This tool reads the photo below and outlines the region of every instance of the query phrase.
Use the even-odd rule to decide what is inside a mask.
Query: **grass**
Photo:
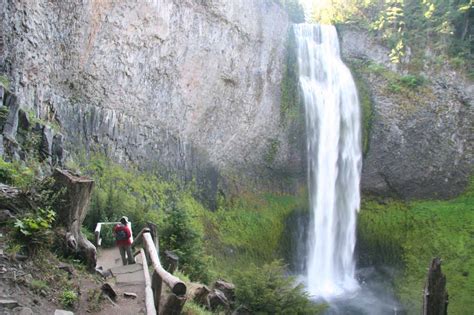
[[[474,310],[474,254],[474,188],[473,180],[465,193],[454,199],[442,201],[438,200],[424,200],[405,202],[391,200],[380,203],[373,199],[366,199],[363,203],[359,218],[358,235],[362,251],[369,253],[361,259],[368,263],[373,262],[380,264],[399,265],[403,271],[400,278],[395,279],[396,290],[401,300],[409,309],[410,313],[417,314],[421,308],[422,298],[422,291],[426,279],[427,269],[432,258],[439,256],[442,260],[442,269],[447,278],[447,286],[450,300],[448,309],[450,314],[466,314],[466,310]]]
[[[206,238],[208,242],[208,250],[215,260],[213,267],[220,273],[227,277],[234,269],[245,269],[250,262],[260,266],[282,257],[280,246],[285,230],[285,222],[289,215],[297,209],[303,207],[306,202],[304,196],[277,195],[267,194],[261,195],[247,194],[239,197],[218,209],[217,211],[206,216],[204,223],[206,227]]]

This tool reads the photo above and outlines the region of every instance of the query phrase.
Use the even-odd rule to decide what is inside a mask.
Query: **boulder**
[[[211,310],[215,310],[220,307],[224,308],[226,310],[230,308],[230,304],[224,293],[220,290],[214,289],[209,295],[209,302]]]
[[[214,284],[213,288],[222,292],[226,296],[227,300],[231,303],[235,302],[235,285],[231,283],[227,282],[223,280],[217,280]]]

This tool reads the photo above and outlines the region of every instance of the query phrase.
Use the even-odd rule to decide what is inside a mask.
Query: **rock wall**
[[[1,70],[11,78],[11,87],[22,107],[34,111],[40,117],[59,121],[72,151],[82,148],[102,151],[121,163],[136,163],[146,168],[160,168],[187,178],[195,177],[214,193],[223,177],[227,186],[264,186],[270,189],[288,190],[288,180],[304,180],[304,169],[300,151],[303,144],[288,137],[288,127],[283,129],[280,120],[280,84],[284,65],[285,43],[289,23],[285,12],[271,0],[150,0],[130,1],[94,0],[72,1],[22,0],[13,1],[1,0],[1,9],[3,42]]]
[[[448,198],[460,193],[465,189],[472,171],[473,159],[473,140],[472,135],[474,116],[474,86],[459,73],[446,65],[438,70],[426,65],[421,74],[427,79],[421,90],[408,95],[401,93],[387,93],[388,82],[374,73],[366,72],[362,74],[369,88],[372,101],[373,116],[370,131],[369,149],[364,160],[361,186],[364,192],[386,195],[393,195],[403,198]],[[389,50],[380,44],[366,32],[345,26],[340,32],[343,57],[348,61],[370,61],[396,71],[395,67],[388,59]],[[400,70],[399,75],[408,74]]]

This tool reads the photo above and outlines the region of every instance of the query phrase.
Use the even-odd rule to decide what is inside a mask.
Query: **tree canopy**
[[[407,46],[427,47],[434,52],[464,58],[469,58],[471,54],[468,35],[472,29],[472,24],[474,17],[473,8],[474,0],[313,0],[313,11],[311,15],[311,22],[336,24],[341,23],[356,23],[377,32],[387,43],[392,50],[390,57],[393,63],[398,63],[405,54]]]

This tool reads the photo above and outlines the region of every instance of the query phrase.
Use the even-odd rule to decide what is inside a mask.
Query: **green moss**
[[[299,109],[300,102],[299,87],[298,64],[296,49],[297,46],[295,36],[292,28],[289,27],[286,44],[286,55],[284,63],[284,68],[281,86],[280,116],[280,121],[283,126],[286,126],[289,122],[293,121],[299,117],[300,110]]]
[[[280,246],[281,239],[285,230],[285,222],[287,217],[296,209],[302,208],[307,200],[300,196],[280,195],[273,195],[269,194],[263,195],[246,194],[233,199],[213,213],[209,214],[205,219],[206,237],[210,242],[209,250],[216,260],[215,269],[226,276],[235,269],[245,269],[251,261],[259,266],[281,257]]]
[[[277,139],[269,139],[268,142],[268,146],[267,151],[264,157],[265,161],[268,164],[266,165],[271,165],[274,161],[278,152],[280,145],[280,141]]]
[[[0,75],[0,85],[6,89],[7,90],[9,90],[10,84],[8,77],[7,77],[4,75]]]
[[[373,106],[371,97],[370,90],[367,80],[363,77],[360,63],[348,62],[349,66],[351,69],[358,92],[359,99],[362,112],[362,147],[364,155],[368,152],[369,148],[370,139],[370,135],[373,117]]]
[[[424,200],[408,202],[404,202],[393,200],[385,200],[380,203],[373,199],[367,199],[363,202],[358,224],[358,241],[362,251],[367,253],[364,259],[381,264],[397,265],[402,267],[402,276],[395,279],[396,290],[401,300],[409,308],[410,313],[417,314],[421,308],[422,292],[426,278],[427,269],[432,258],[437,256],[443,260],[442,268],[447,278],[447,286],[450,298],[449,307],[449,314],[465,314],[465,310],[474,309],[474,257],[472,253],[474,249],[474,182],[473,180],[465,193],[458,197],[448,201],[432,200]]]

